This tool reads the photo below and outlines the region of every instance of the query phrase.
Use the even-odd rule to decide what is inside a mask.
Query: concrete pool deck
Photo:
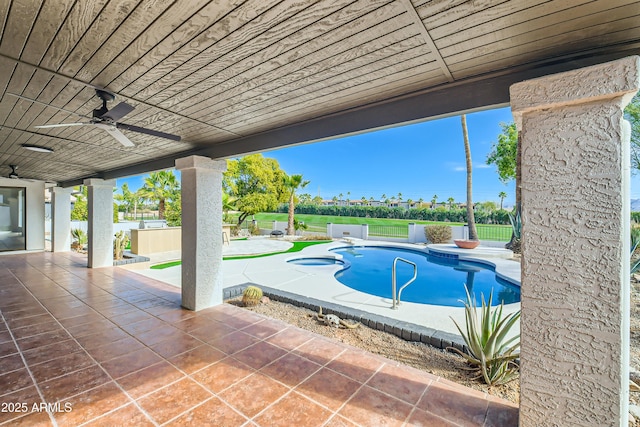
[[[333,275],[343,267],[339,265],[313,266],[296,265],[286,262],[291,259],[309,257],[336,257],[329,249],[350,246],[387,246],[402,247],[417,250],[426,250],[424,245],[408,244],[352,239],[347,242],[339,241],[311,246],[299,252],[277,254],[266,257],[235,260],[224,260],[223,265],[223,280],[225,288],[251,283],[310,298],[426,327],[453,334],[459,335],[452,318],[461,325],[465,323],[464,308],[403,302],[398,310],[391,309],[392,300],[357,291],[342,284]],[[473,250],[459,249],[452,245],[434,245],[436,250],[451,254],[456,253],[462,260],[472,260],[494,266],[497,275],[519,284],[520,280],[520,263],[512,260],[500,258],[506,252],[491,248],[479,247]],[[173,259],[179,259],[179,252],[151,255],[152,262],[124,267],[143,275],[179,287],[181,283],[181,267],[177,266],[159,270],[148,269],[150,265]],[[265,253],[287,250],[292,244],[285,240],[265,238],[256,238],[243,241],[232,241],[230,246],[225,249],[224,255],[255,254],[258,248]],[[511,313],[520,309],[520,303],[505,305],[504,313]],[[516,334],[519,330],[519,326],[513,329]]]

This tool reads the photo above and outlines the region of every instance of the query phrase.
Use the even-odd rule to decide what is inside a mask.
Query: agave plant
[[[515,361],[519,356],[520,334],[508,339],[509,333],[520,317],[520,311],[507,315],[503,317],[503,302],[495,310],[491,308],[493,292],[491,292],[488,303],[482,298],[482,306],[480,316],[477,311],[475,296],[471,297],[465,285],[467,298],[465,306],[466,332],[452,319],[463,338],[468,350],[468,355],[455,348],[448,348],[463,356],[470,364],[474,365],[473,370],[479,371],[476,379],[481,378],[489,385],[498,385],[507,383],[518,376],[519,367]]]
[[[631,230],[631,246],[630,255],[632,258],[637,249],[640,244],[640,227],[633,227]],[[640,269],[640,258],[631,261],[630,272],[632,275]]]

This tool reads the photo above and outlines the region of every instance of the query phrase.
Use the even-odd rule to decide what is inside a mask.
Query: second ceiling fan
[[[88,122],[70,123],[50,124],[35,126],[35,128],[50,128],[74,126],[95,126],[106,131],[114,138],[126,147],[131,147],[135,146],[132,141],[123,134],[119,129],[124,129],[130,131],[149,135],[176,141],[181,141],[180,136],[118,122],[122,118],[136,108],[122,101],[110,110],[107,107],[107,102],[115,100],[115,95],[103,90],[96,89],[96,94],[102,101],[102,108],[94,109],[92,117],[89,117],[75,113],[72,113],[90,120]],[[50,107],[65,111],[61,109],[49,105]]]

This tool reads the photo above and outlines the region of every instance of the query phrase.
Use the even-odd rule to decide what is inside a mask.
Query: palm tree
[[[341,193],[339,195],[340,203],[342,206],[343,202],[343,193]]]
[[[452,210],[453,209],[453,205],[455,201],[453,197],[449,197],[447,200],[449,206],[449,210]]]
[[[402,200],[402,194],[400,191],[398,194],[397,201],[398,199],[398,203],[400,203]]]
[[[367,200],[365,196],[362,196],[361,198],[362,206],[363,206],[367,205]]]
[[[180,186],[172,170],[165,170],[164,171],[154,172],[150,173],[148,177],[144,179],[144,186],[139,190],[142,197],[149,200],[158,202],[158,211],[159,219],[165,219],[165,205],[167,200],[175,199],[177,191],[180,191]]]
[[[128,218],[131,208],[134,203],[135,198],[134,197],[134,193],[130,191],[127,183],[123,183],[121,187],[122,194],[114,194],[114,199],[120,201],[124,207],[125,210],[124,215],[125,220]]]
[[[347,196],[346,203],[347,201],[347,206],[350,206],[350,192],[347,192]]]
[[[387,197],[386,194],[383,193],[381,197],[381,201],[385,201]]]
[[[470,148],[467,125],[465,114],[461,115],[461,120],[463,135],[466,159],[467,183],[467,200],[466,204],[467,214],[467,219],[469,230],[469,240],[478,240],[478,236],[476,228],[475,221],[472,198],[472,165]]]
[[[371,196],[369,200],[369,205],[371,206],[373,204],[374,200],[375,199]]]
[[[500,200],[500,210],[503,210],[503,200],[507,197],[507,193],[503,191],[501,192],[500,192],[498,196],[499,196]]]
[[[337,206],[338,198],[339,197],[335,196],[332,199],[332,200],[334,204],[334,206]]]
[[[438,197],[437,195],[434,195],[431,200],[431,209],[435,209]]]
[[[422,197],[420,199],[419,197],[418,203],[420,208],[422,208],[422,207],[424,200]]]
[[[413,200],[410,198],[408,199],[407,200],[408,209],[412,208]]]
[[[300,189],[306,187],[310,181],[303,181],[303,175],[296,175],[286,176],[286,174],[283,180],[284,184],[289,196],[288,223],[287,235],[295,235],[294,216],[294,211],[295,207],[294,205],[295,191],[300,188]]]

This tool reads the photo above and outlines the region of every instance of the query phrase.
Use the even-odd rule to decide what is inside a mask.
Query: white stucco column
[[[70,250],[71,238],[71,196],[72,188],[53,187],[51,193],[51,213],[52,217],[51,226],[52,252],[64,252]]]
[[[113,265],[113,190],[116,185],[116,180],[105,180],[92,178],[84,181],[84,185],[87,186],[88,192],[88,267],[93,268],[104,267]]]
[[[629,57],[617,61],[519,83],[511,86],[511,106],[521,134],[522,172],[523,263],[522,268],[521,370],[520,426],[628,426],[629,311],[630,284],[629,273],[629,169],[629,125],[623,118],[623,110],[639,87],[639,57]]]
[[[199,310],[223,303],[222,260],[222,174],[226,169],[226,161],[199,156],[191,156],[176,160],[176,169],[181,170],[182,211],[182,306],[191,310]]]

